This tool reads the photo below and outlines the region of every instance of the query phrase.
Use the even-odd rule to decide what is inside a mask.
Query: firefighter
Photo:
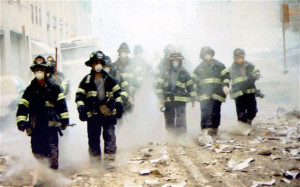
[[[45,59],[41,56],[37,56],[34,61],[32,66],[30,68],[35,75],[35,77],[25,91],[19,103],[16,116],[18,129],[22,131],[26,130],[27,134],[31,137],[31,146],[34,157],[38,159],[48,159],[51,169],[58,169],[59,164],[58,161],[59,152],[58,141],[58,133],[67,128],[69,121],[69,116],[64,94],[61,86],[49,80],[46,74],[50,72],[51,70]]]
[[[169,56],[168,61],[169,59],[169,69],[163,73],[160,77],[157,82],[157,92],[158,98],[162,107],[161,106],[161,111],[164,112],[165,122],[165,127],[167,131],[172,132],[176,134],[184,134],[186,131],[186,103],[192,101],[192,107],[194,107],[196,94],[194,90],[193,82],[191,77],[187,70],[182,67],[183,60],[183,56],[178,52],[172,52]]]
[[[124,91],[123,93],[122,91],[122,97],[124,104],[124,112],[132,112],[133,110],[133,104],[136,91],[140,88],[141,82],[141,78],[139,78],[135,72],[135,66],[127,55],[131,52],[127,43],[123,42],[119,47],[118,49],[118,53],[119,57],[116,62],[115,61],[112,65],[112,74],[114,78],[118,81],[120,85],[122,90],[126,90],[126,95]]]
[[[209,47],[202,47],[200,53],[200,58],[202,61],[195,69],[192,75],[196,90],[197,94],[197,99],[200,103],[201,115],[201,126],[202,134],[205,135],[216,136],[218,132],[218,128],[220,124],[221,114],[221,106],[222,102],[225,102],[226,96],[229,91],[229,84],[230,82],[229,77],[229,73],[224,64],[213,58],[215,54],[215,51]]]
[[[238,48],[233,51],[233,55],[234,61],[230,69],[231,85],[230,93],[230,97],[235,101],[238,124],[241,126],[246,126],[251,127],[252,121],[255,117],[257,112],[258,112],[256,98],[255,98],[257,90],[254,82],[260,78],[260,72],[258,68],[251,63],[245,60],[245,50]]]
[[[64,74],[56,68],[56,63],[53,57],[51,56],[46,57],[47,61],[50,65],[51,70],[48,74],[51,80],[57,83],[58,84],[60,84],[64,91],[64,95],[67,96],[69,95],[69,91],[70,87],[69,80],[65,78]]]
[[[115,79],[102,68],[105,67],[105,54],[101,51],[96,51],[91,53],[89,60],[85,62],[85,65],[92,68],[91,72],[83,78],[79,85],[76,95],[76,100],[80,121],[87,121],[87,130],[88,136],[89,154],[91,159],[91,163],[97,162],[101,160],[101,153],[100,140],[101,132],[103,129],[104,149],[104,159],[105,163],[114,161],[117,148],[116,144],[115,125],[117,122],[117,118],[122,118],[123,108],[120,94],[121,90]]]

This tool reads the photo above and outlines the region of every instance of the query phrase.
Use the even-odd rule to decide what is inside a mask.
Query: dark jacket
[[[195,94],[194,89],[194,88],[192,79],[189,74],[187,70],[186,70],[181,66],[175,71],[177,71],[177,75],[176,80],[172,80],[171,74],[173,73],[174,69],[170,68],[169,70],[164,72],[160,77],[157,82],[157,94],[159,98],[160,99],[165,101],[166,102],[174,101],[185,102],[195,101],[196,92]],[[172,90],[172,84],[174,84],[174,88]]]
[[[212,64],[208,64],[204,61],[199,64],[194,71],[192,75],[195,86],[197,90],[198,101],[202,101],[210,98],[218,100],[224,103],[226,99],[226,95],[223,91],[223,86],[228,86],[229,88],[229,73],[224,64],[214,59],[213,60]]]
[[[75,102],[77,103],[77,108],[82,107],[84,107],[88,118],[92,117],[92,116],[100,114],[100,109],[98,108],[102,105],[107,105],[108,108],[112,111],[113,111],[114,115],[117,113],[117,110],[122,110],[122,101],[120,96],[121,90],[119,85],[115,79],[109,74],[102,70],[101,75],[104,81],[105,97],[101,103],[98,101],[97,96],[97,88],[94,82],[94,74],[92,69],[91,73],[85,76],[80,83],[79,87],[76,93],[76,98]],[[115,118],[115,115],[111,117]]]
[[[260,74],[259,69],[252,64],[252,63],[245,61],[244,60],[243,64],[238,64],[234,62],[232,65],[230,69],[231,87],[230,95],[233,99],[246,93],[249,94],[256,93],[256,90],[255,81],[259,78]]]
[[[57,84],[52,81],[46,80],[46,84],[42,87],[37,81],[37,79],[33,79],[30,85],[26,89],[24,93],[22,98],[19,103],[17,113],[17,124],[28,121],[28,119],[33,130],[46,129],[50,126],[55,125],[61,124],[62,126],[66,126],[69,122],[69,116],[64,94],[63,93],[63,89]]]

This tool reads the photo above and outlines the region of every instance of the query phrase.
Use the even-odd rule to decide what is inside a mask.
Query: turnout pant
[[[59,164],[58,163],[59,152],[58,143],[58,134],[56,129],[52,127],[53,128],[49,127],[43,129],[37,130],[33,130],[31,137],[31,144],[32,152],[35,158],[39,160],[41,160],[45,158],[47,158],[49,162],[50,168],[54,169],[58,169]]]
[[[181,134],[186,132],[186,104],[185,102],[181,102],[173,101],[171,102],[165,102],[165,105],[166,109],[164,113],[165,121],[165,126],[166,130]]]
[[[217,100],[213,99],[207,99],[209,100],[204,100],[200,102],[201,116],[201,127],[202,129],[209,128],[218,128],[220,124],[221,114],[220,115],[221,109],[221,102]]]
[[[87,128],[88,137],[89,153],[90,156],[95,157],[101,156],[100,138],[102,129],[103,129],[104,149],[104,153],[109,154],[115,154],[117,149],[116,142],[115,127],[114,125],[108,117],[105,117],[101,115],[97,115],[88,119]]]
[[[255,99],[255,94],[244,94],[244,95],[237,97],[235,100],[236,109],[238,121],[241,121],[247,123],[249,120],[252,121],[256,115],[257,111],[258,113],[256,98]]]

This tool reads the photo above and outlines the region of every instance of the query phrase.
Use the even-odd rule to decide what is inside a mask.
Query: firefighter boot
[[[116,168],[115,161],[115,154],[105,154],[104,157],[103,164],[105,168],[105,169],[110,170],[114,170]]]

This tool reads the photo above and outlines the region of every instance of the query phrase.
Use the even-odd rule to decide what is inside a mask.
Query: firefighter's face
[[[101,71],[103,67],[102,66],[102,61],[98,60],[96,61],[94,61],[92,65],[92,69],[96,71],[96,72],[100,72]]]
[[[237,57],[235,60],[237,64],[242,64],[244,61],[244,57]]]

